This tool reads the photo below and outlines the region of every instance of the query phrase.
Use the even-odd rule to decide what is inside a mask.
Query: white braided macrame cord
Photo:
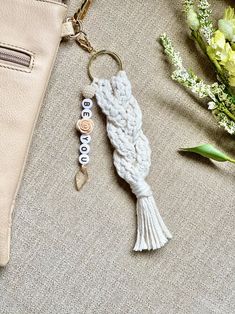
[[[110,80],[102,79],[94,79],[92,86],[95,87],[96,92],[95,94],[98,104],[107,118],[107,132],[110,140],[115,149],[113,157],[115,166],[120,177],[129,183],[133,192],[137,198],[137,239],[133,250],[138,251],[156,249],[162,247],[172,237],[171,234],[165,225],[161,217],[157,207],[150,187],[145,180],[148,174],[151,163],[151,152],[149,143],[142,130],[142,114],[139,106],[136,100],[132,94],[130,81],[128,79],[125,71],[119,71],[117,75]]]

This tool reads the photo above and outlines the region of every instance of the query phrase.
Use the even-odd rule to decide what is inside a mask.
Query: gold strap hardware
[[[78,21],[79,21],[83,20],[87,13],[93,1],[91,0],[84,0],[81,6],[74,15],[73,18],[75,22]]]
[[[67,24],[71,24],[73,28],[74,32],[73,33],[68,35],[67,37],[71,39],[75,39],[81,48],[82,48],[90,53],[95,52],[95,50],[88,39],[86,32],[83,30],[83,26],[82,21],[86,15],[93,1],[91,0],[84,0],[81,6],[78,10],[74,15],[75,16],[67,18],[66,23]]]
[[[76,40],[80,47],[89,52],[90,53],[95,52],[95,50],[92,46],[89,40],[88,39],[87,35],[84,31],[80,31],[80,32],[79,36],[76,39]]]

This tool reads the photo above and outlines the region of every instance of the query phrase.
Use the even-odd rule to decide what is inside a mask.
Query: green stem
[[[223,108],[221,108],[223,112],[235,122],[235,117],[225,106],[225,104]]]
[[[192,30],[191,31],[192,37],[194,38],[199,45],[202,50],[205,54],[207,54],[206,47],[205,43],[202,38],[198,31]]]

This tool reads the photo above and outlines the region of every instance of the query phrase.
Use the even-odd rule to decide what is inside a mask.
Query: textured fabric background
[[[177,148],[211,142],[235,157],[234,139],[217,126],[203,103],[170,80],[170,67],[163,56],[161,46],[155,41],[164,30],[171,36],[186,60],[186,64],[210,82],[215,77],[207,61],[197,50],[187,34],[181,8],[181,1],[161,0],[138,0],[124,1],[101,0],[96,1],[85,22],[85,27],[94,45],[99,48],[109,48],[119,53],[124,60],[126,70],[133,85],[133,90],[143,110],[144,129],[152,145],[152,168],[148,180],[152,185],[161,213],[174,236],[167,246],[156,252],[135,254],[131,251],[135,238],[135,201],[127,185],[117,177],[112,162],[112,149],[105,134],[105,120],[98,108],[94,109],[95,131],[93,135],[90,169],[90,181],[79,194],[74,188],[74,177],[77,167],[78,137],[73,127],[79,115],[80,89],[89,82],[86,73],[88,55],[73,42],[62,42],[35,133],[14,216],[11,258],[9,265],[0,271],[0,314],[55,314],[102,313],[186,314],[234,313],[235,306],[234,297],[234,194],[235,172],[233,165],[214,163],[198,157],[178,154]],[[216,18],[220,16],[225,5],[234,1],[211,1]],[[71,14],[78,5],[79,1],[72,0],[70,8]],[[97,72],[105,64],[106,60],[101,60]]]

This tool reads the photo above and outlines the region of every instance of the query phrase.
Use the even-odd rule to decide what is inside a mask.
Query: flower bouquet
[[[210,5],[207,0],[200,0],[196,2],[192,0],[185,0],[183,5],[185,14],[193,38],[211,63],[217,75],[217,82],[211,84],[207,84],[192,71],[185,68],[181,58],[179,52],[176,52],[170,39],[165,33],[161,37],[161,41],[165,52],[175,69],[171,77],[176,81],[196,94],[201,98],[209,98],[208,106],[219,125],[225,129],[229,134],[235,134],[235,12],[233,8],[229,7],[225,10],[223,18],[218,21],[218,27],[214,28],[211,18],[211,13]],[[203,156],[216,159],[209,155],[209,151],[214,149],[211,145],[203,146]],[[200,146],[198,151],[193,148],[194,152],[200,153]],[[209,150],[207,155],[205,151],[206,146]],[[232,161],[227,159],[226,161]]]

